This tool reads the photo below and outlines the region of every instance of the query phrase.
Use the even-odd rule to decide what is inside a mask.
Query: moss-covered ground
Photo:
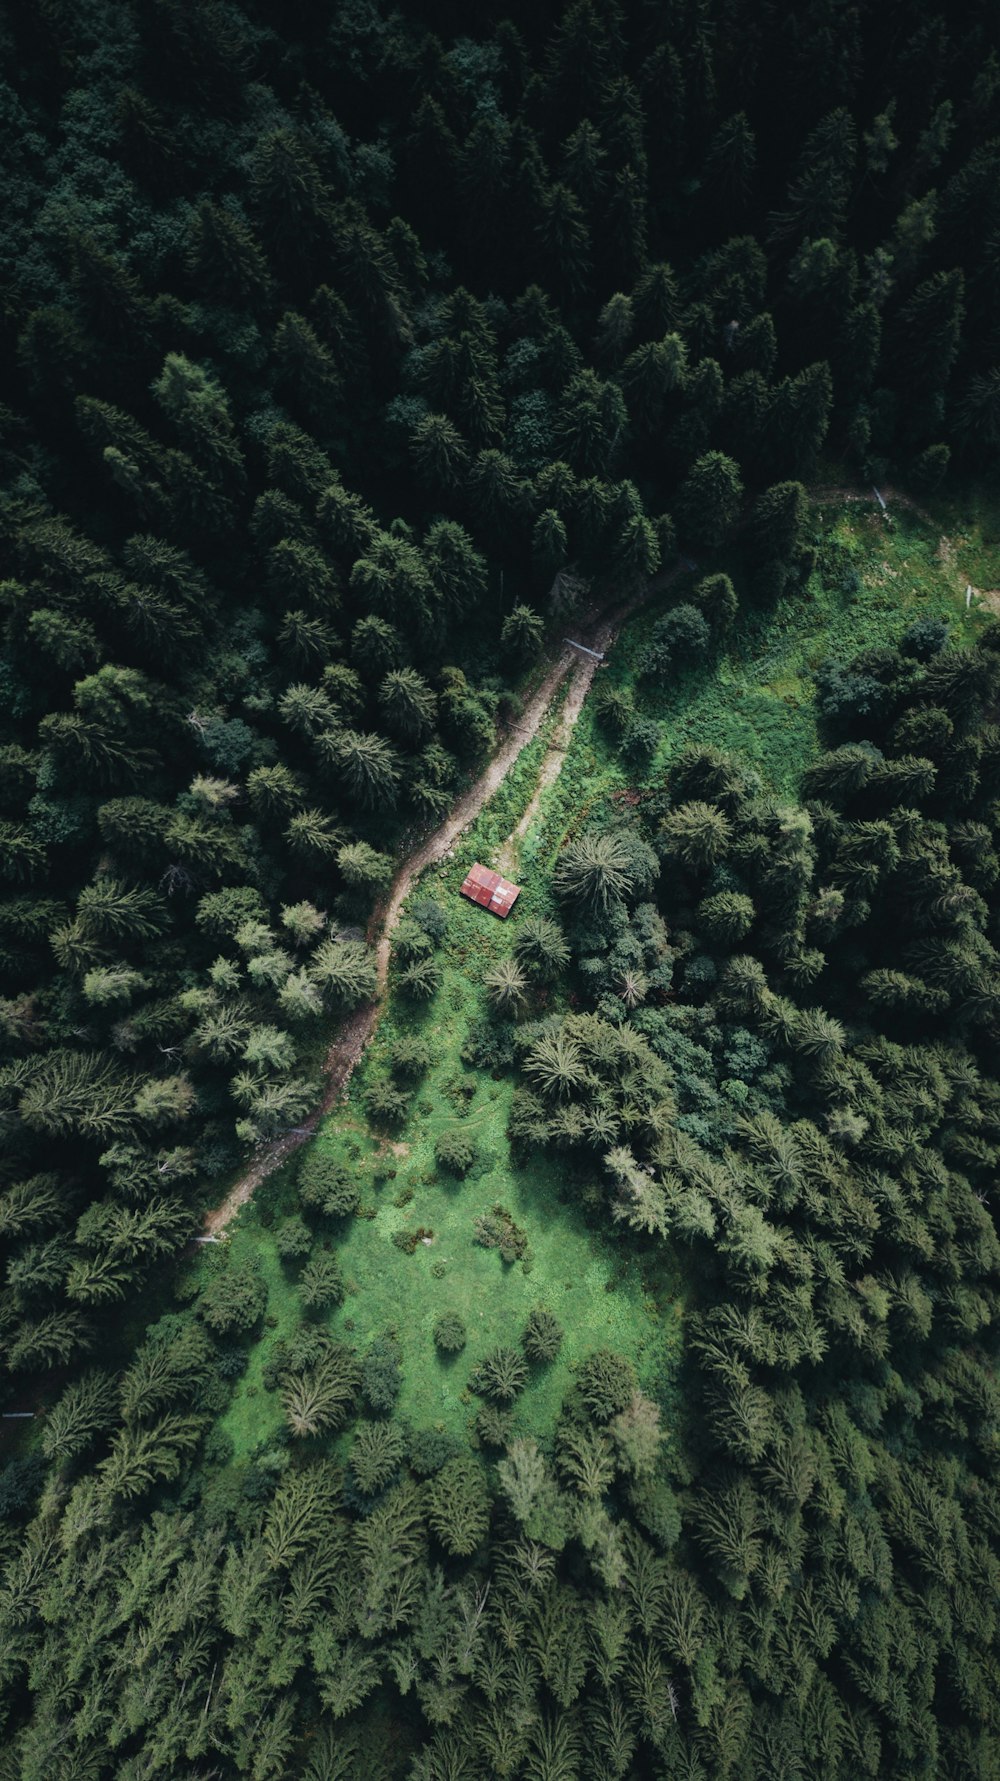
[[[644,1387],[669,1407],[684,1295],[684,1254],[653,1270],[635,1238],[601,1228],[588,1214],[588,1187],[559,1156],[542,1155],[516,1168],[505,1133],[513,1082],[508,1071],[470,1070],[461,1054],[483,1011],[482,975],[512,944],[519,915],[547,910],[548,869],[565,836],[629,788],[626,768],[600,728],[591,699],[584,707],[559,778],[546,791],[517,857],[523,899],[506,925],[461,900],[457,889],[472,859],[493,859],[530,799],[555,713],[450,857],[426,874],[416,895],[434,895],[448,912],[441,988],[426,1009],[415,1010],[392,988],[383,1018],[344,1104],[325,1121],[315,1142],[344,1156],[361,1183],[361,1213],[345,1222],[337,1252],[349,1285],[344,1303],[330,1315],[331,1329],[360,1348],[387,1327],[397,1330],[404,1356],[400,1412],[418,1426],[439,1425],[457,1435],[471,1429],[477,1402],[466,1390],[471,1367],[494,1344],[515,1344],[531,1306],[547,1304],[566,1328],[560,1359],[537,1373],[517,1403],[516,1428],[541,1433],[550,1427],[578,1359],[595,1347],[609,1345],[633,1358]],[[1000,549],[993,510],[973,502],[961,520],[942,507],[938,525],[898,508],[890,522],[854,504],[814,509],[816,567],[805,590],[767,606],[745,603],[721,653],[669,684],[651,684],[642,674],[649,633],[665,606],[685,597],[682,583],[626,626],[603,673],[632,686],[640,709],[663,725],[657,769],[690,743],[710,743],[755,761],[766,784],[789,797],[819,744],[811,678],[821,661],[892,641],[918,615],[945,618],[960,641],[982,621],[976,606],[966,610],[965,586],[1000,587]],[[254,1250],[268,1282],[268,1320],[223,1425],[240,1453],[257,1446],[279,1421],[278,1399],[264,1388],[262,1370],[272,1341],[289,1332],[298,1316],[292,1277],[279,1260],[268,1232],[276,1216],[295,1207],[290,1168],[265,1183],[232,1232],[233,1248]],[[392,1040],[416,1026],[429,1041],[433,1064],[415,1093],[406,1122],[390,1137],[371,1128],[364,1113],[364,1087],[385,1070]],[[474,1242],[474,1219],[499,1203],[526,1232],[531,1256],[511,1264]],[[459,1121],[476,1140],[478,1160],[464,1181],[452,1179],[435,1165],[434,1142]],[[440,1358],[431,1337],[435,1319],[443,1310],[457,1311],[468,1325],[468,1346],[454,1358]],[[421,1227],[430,1236],[407,1255],[392,1237]]]

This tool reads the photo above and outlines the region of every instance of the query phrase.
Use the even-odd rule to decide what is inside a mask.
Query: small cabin
[[[460,888],[460,894],[502,919],[507,919],[520,893],[520,887],[477,862],[471,868]]]

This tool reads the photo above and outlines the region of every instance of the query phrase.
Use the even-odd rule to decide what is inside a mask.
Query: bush
[[[450,1132],[442,1133],[436,1141],[434,1154],[438,1165],[449,1173],[459,1177],[464,1177],[475,1161],[478,1153],[475,1141],[460,1129]]]
[[[900,653],[923,662],[929,661],[943,649],[948,639],[949,628],[946,622],[940,619],[926,616],[913,622],[902,635],[899,645]]]
[[[434,1325],[433,1337],[436,1347],[443,1353],[458,1353],[465,1347],[467,1339],[466,1325],[458,1313],[446,1312],[439,1316]]]
[[[818,714],[825,725],[845,735],[860,735],[870,724],[883,718],[889,707],[889,694],[882,682],[873,675],[836,660],[828,659],[821,664],[816,675],[816,705]]]
[[[303,1203],[316,1208],[328,1216],[340,1216],[355,1211],[359,1202],[359,1188],[356,1177],[351,1175],[346,1166],[314,1142],[306,1149],[299,1167],[298,1180],[299,1193]]]
[[[529,1257],[529,1247],[526,1231],[516,1223],[509,1211],[498,1203],[490,1213],[477,1216],[474,1223],[474,1241],[482,1247],[499,1249],[503,1261],[509,1264]]]
[[[628,724],[622,737],[622,751],[630,768],[640,773],[647,771],[659,746],[662,731],[660,723],[655,719],[636,715]]]

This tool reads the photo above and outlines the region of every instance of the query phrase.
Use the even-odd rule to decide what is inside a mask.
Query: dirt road
[[[505,858],[528,829],[543,791],[557,776],[598,665],[598,661],[565,644],[526,704],[521,716],[481,775],[460,795],[448,817],[402,861],[385,898],[375,910],[369,930],[376,939],[377,1000],[355,1010],[342,1024],[324,1062],[325,1089],[321,1103],[304,1122],[262,1149],[219,1205],[205,1216],[204,1235],[219,1235],[259,1185],[310,1137],[341,1096],[376,1027],[385,1003],[392,935],[405,899],[422,871],[441,860],[498,789],[524,749],[536,735],[560,687],[569,676],[569,686],[557,730],[544,759],[533,796],[504,850]],[[688,571],[684,562],[638,587],[610,612],[573,623],[577,641],[598,654],[607,652],[622,624],[647,600]]]

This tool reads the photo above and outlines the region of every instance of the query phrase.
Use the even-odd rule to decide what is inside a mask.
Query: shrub
[[[661,724],[655,719],[636,715],[627,726],[622,739],[622,750],[630,767],[641,773],[648,769],[658,748],[661,736]]]
[[[930,660],[942,650],[947,642],[949,628],[946,622],[936,618],[925,616],[914,621],[903,634],[900,640],[899,647],[902,654],[924,662]]]
[[[448,916],[440,904],[433,897],[424,897],[417,900],[410,908],[409,913],[412,920],[428,934],[435,946],[440,945],[448,930]]]
[[[435,1144],[435,1157],[438,1165],[449,1173],[462,1178],[473,1165],[477,1155],[477,1148],[472,1138],[458,1128],[456,1131],[441,1133]]]
[[[466,1346],[467,1332],[465,1323],[457,1313],[445,1312],[438,1317],[433,1327],[433,1337],[436,1347],[444,1353],[458,1353]]]
[[[477,1216],[474,1223],[474,1242],[485,1248],[498,1248],[504,1262],[510,1264],[518,1260],[524,1260],[529,1254],[527,1234],[523,1228],[517,1225],[509,1211],[497,1203],[490,1213]]]
[[[445,1432],[430,1427],[414,1431],[410,1439],[408,1458],[411,1469],[420,1477],[429,1477],[438,1472],[456,1452],[455,1440]]]

